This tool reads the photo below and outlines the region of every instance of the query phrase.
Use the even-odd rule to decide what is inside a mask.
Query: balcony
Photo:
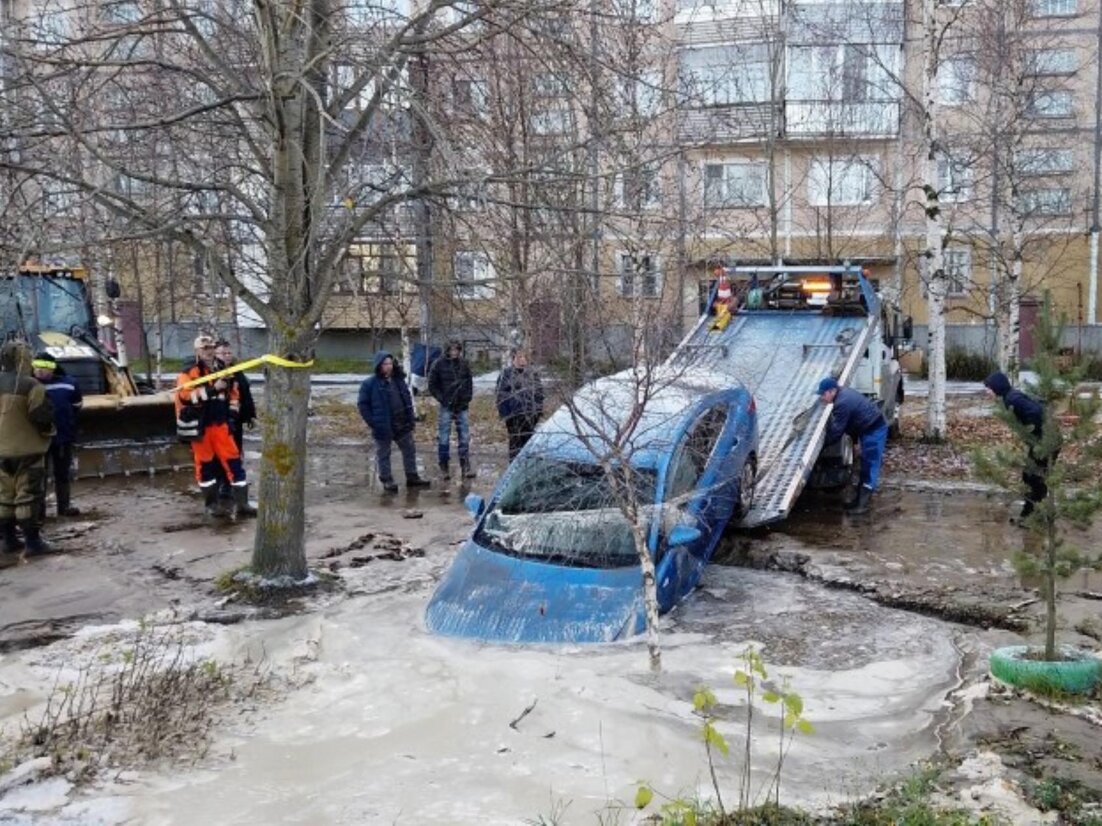
[[[859,102],[830,101],[790,101],[785,104],[786,135],[793,138],[847,137],[877,139],[892,138],[898,135],[900,122],[900,103],[895,101]]]

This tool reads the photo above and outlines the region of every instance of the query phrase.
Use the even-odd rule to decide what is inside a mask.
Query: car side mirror
[[[118,281],[110,277],[105,283],[105,291],[108,298],[112,300],[118,299],[121,295],[121,289]]]
[[[702,535],[701,531],[697,528],[686,525],[676,525],[670,532],[668,539],[668,545],[672,547],[677,546],[689,545],[697,541]]]
[[[466,496],[464,502],[467,509],[471,514],[473,518],[477,519],[483,514],[485,507],[485,501],[483,497],[477,494],[471,493]]]
[[[902,327],[902,336],[905,341],[909,341],[913,339],[913,318],[909,316],[904,319]]]

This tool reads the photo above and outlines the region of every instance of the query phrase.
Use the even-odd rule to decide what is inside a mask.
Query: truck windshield
[[[0,278],[0,315],[5,333],[16,332],[37,333],[43,331],[54,331],[67,332],[75,325],[88,329],[90,325],[90,312],[84,283],[76,279],[44,275],[20,276]]]
[[[622,567],[638,564],[634,533],[621,508],[625,500],[614,493],[615,482],[599,465],[529,456],[512,473],[498,501],[475,536],[476,542],[504,553],[570,566],[603,568]],[[640,520],[645,534],[654,511],[656,476],[652,470],[633,468],[631,498],[640,508]]]

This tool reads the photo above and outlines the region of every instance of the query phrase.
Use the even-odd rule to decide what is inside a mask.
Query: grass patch
[[[50,774],[64,774],[76,783],[93,779],[101,769],[118,769],[141,766],[160,759],[197,760],[205,756],[210,745],[212,728],[222,707],[252,698],[268,684],[268,675],[259,662],[223,663],[197,655],[184,627],[157,628],[141,626],[133,638],[107,642],[72,673],[70,664],[63,666],[41,714],[25,721],[14,748],[17,762],[40,757],[50,758]]]

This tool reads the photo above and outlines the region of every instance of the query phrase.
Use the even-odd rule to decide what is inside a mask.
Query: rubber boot
[[[846,508],[847,513],[854,515],[865,514],[868,510],[873,493],[872,489],[862,484],[859,490],[857,498],[853,505]]]
[[[381,480],[384,492],[389,495],[398,493],[398,485],[392,480]]]
[[[25,547],[16,534],[16,523],[14,518],[0,519],[0,553],[13,554],[22,550]]]
[[[50,553],[53,549],[51,545],[41,537],[39,526],[35,518],[25,520],[21,520],[18,525],[22,531],[26,545],[25,555],[30,556],[45,554]]]
[[[242,517],[255,517],[257,514],[257,509],[248,501],[248,485],[233,485],[234,511],[235,518]]]
[[[449,460],[441,460],[439,463],[441,474],[443,480],[450,480],[451,476],[450,475]]]
[[[463,477],[469,479],[475,478],[477,474],[472,467],[469,458],[465,457],[460,459],[461,468]]]
[[[203,489],[204,497],[205,515],[210,518],[221,518],[227,515],[219,500],[219,492],[217,484],[213,484]]]
[[[57,512],[59,516],[76,516],[80,515],[80,510],[71,505],[70,483],[56,484]]]
[[[406,485],[407,489],[427,488],[431,487],[431,481],[424,479],[417,475],[414,476],[408,477],[406,481]]]

